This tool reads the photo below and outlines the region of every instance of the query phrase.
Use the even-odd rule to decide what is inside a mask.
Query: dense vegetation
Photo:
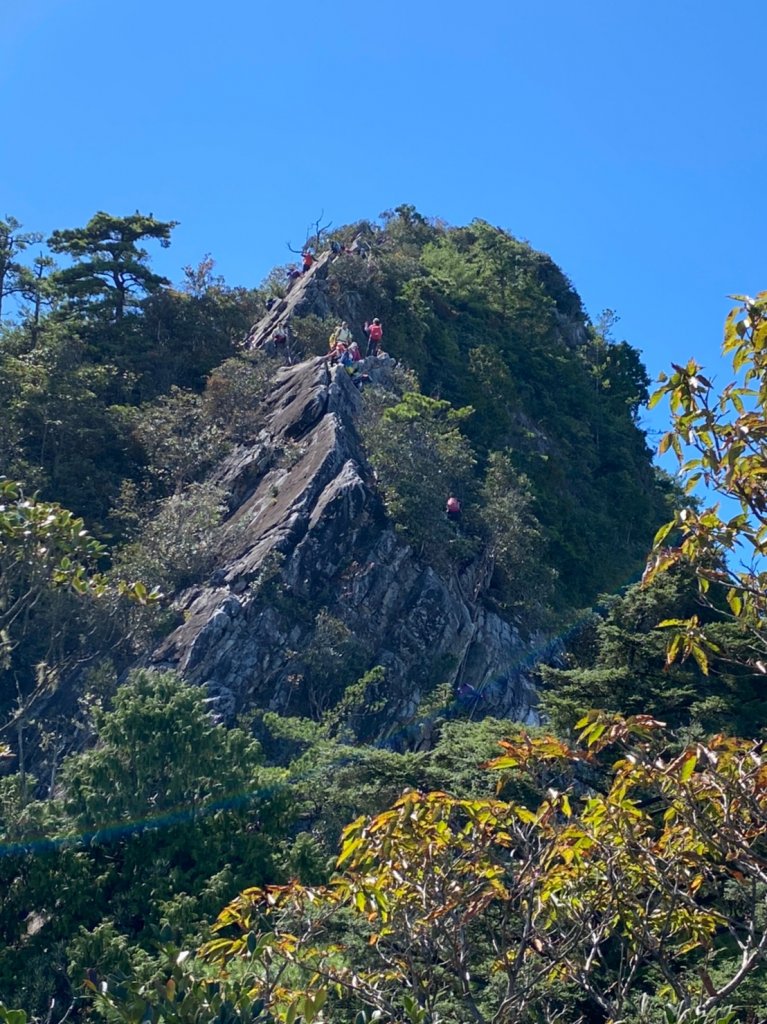
[[[205,474],[232,445],[253,440],[274,364],[240,349],[243,336],[284,284],[279,270],[255,291],[227,287],[207,257],[177,288],[151,270],[146,243],[168,244],[174,224],[147,217],[98,214],[83,228],[53,232],[46,252],[12,218],[0,223],[0,391],[6,413],[0,427],[0,696],[6,772],[0,780],[0,1018],[21,1024],[4,1006],[21,1006],[38,1019],[171,1020],[492,1022],[723,1019],[727,1004],[746,1022],[767,1013],[764,840],[767,836],[764,751],[757,742],[701,739],[708,732],[755,735],[764,729],[764,510],[765,306],[752,300],[729,322],[727,343],[752,390],[728,390],[718,407],[695,363],[665,382],[676,419],[665,445],[741,506],[731,520],[690,505],[655,471],[637,418],[650,384],[635,350],[587,320],[575,290],[550,258],[483,222],[451,229],[402,206],[375,228],[363,222],[332,234],[341,245],[362,234],[370,256],[333,263],[328,285],[384,320],[386,348],[405,363],[395,394],[365,393],[364,436],[389,516],[426,561],[441,570],[475,557],[492,560],[492,606],[531,629],[570,626],[557,666],[542,669],[543,707],[559,737],[527,736],[509,723],[475,719],[477,708],[438,688],[428,709],[431,749],[400,753],[353,744],[350,723],[378,682],[375,668],[361,677],[342,625],[318,616],[315,658],[324,679],[352,679],[335,702],[290,720],[256,709],[233,729],[216,723],[201,692],[169,673],[133,672],[119,688],[116,678],[175,621],[170,596],[216,567],[227,497]],[[323,350],[332,321],[310,314],[295,323],[295,337],[306,353]],[[467,510],[460,536],[441,515],[446,490],[458,494]],[[724,555],[747,544],[757,556],[747,571],[734,571]],[[647,586],[633,586],[658,526]]]
[[[572,284],[549,257],[480,220],[465,228],[449,229],[426,222],[412,207],[402,207],[385,218],[385,230],[370,241],[373,260],[336,263],[330,273],[341,291],[354,291],[364,309],[375,310],[386,325],[385,347],[415,371],[424,394],[474,411],[461,425],[478,458],[476,470],[458,481],[464,497],[472,498],[491,452],[506,453],[521,486],[532,488],[534,513],[543,530],[536,560],[554,570],[560,580],[554,601],[571,608],[589,605],[598,593],[619,588],[635,576],[655,524],[666,516],[670,489],[653,471],[645,438],[637,423],[638,410],[647,399],[649,381],[636,349],[609,336],[615,319],[608,311],[596,326],[588,322]]]

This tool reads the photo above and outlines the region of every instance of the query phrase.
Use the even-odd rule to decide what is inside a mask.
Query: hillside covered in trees
[[[46,243],[9,218],[0,224],[0,489],[0,842],[0,1001],[41,1019],[323,1021],[648,1021],[731,1004],[743,1015],[764,1003],[762,747],[719,742],[692,757],[690,744],[709,731],[754,735],[766,725],[760,678],[761,578],[729,576],[722,554],[743,530],[759,552],[760,497],[758,416],[741,450],[702,401],[708,383],[691,364],[666,383],[678,419],[664,446],[701,445],[700,470],[745,504],[741,520],[723,523],[697,507],[656,467],[639,421],[650,383],[636,349],[612,337],[613,316],[590,321],[571,282],[548,256],[483,221],[451,228],[403,206],[372,222],[316,231],[314,264],[292,280],[280,266],[255,290],[226,285],[208,256],[176,285],[151,270],[151,245],[169,246],[174,223],[99,213],[83,228],[54,231]],[[362,346],[364,322],[375,316],[383,323],[382,354],[364,359],[353,374],[327,359],[329,335],[343,320]],[[758,348],[759,315],[749,306],[737,329],[741,368]],[[637,583],[656,536],[656,554],[644,590]],[[460,520],[444,515],[448,496],[460,498]],[[579,730],[586,752],[569,745]]]

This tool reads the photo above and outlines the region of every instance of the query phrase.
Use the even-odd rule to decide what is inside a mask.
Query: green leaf
[[[707,654],[703,648],[698,644],[693,644],[691,648],[691,653],[694,659],[705,676],[709,674],[709,666]]]
[[[654,537],[652,546],[654,548],[662,544],[676,525],[676,520],[671,520],[659,528]]]
[[[693,753],[684,761],[680,775],[680,782],[687,782],[692,776],[697,764],[697,755]]]

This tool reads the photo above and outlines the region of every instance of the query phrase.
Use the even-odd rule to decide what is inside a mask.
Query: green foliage
[[[650,587],[631,586],[623,596],[607,599],[602,616],[585,622],[571,639],[570,668],[540,667],[543,682],[542,709],[560,734],[567,734],[582,715],[593,708],[630,713],[647,712],[677,728],[693,728],[697,733],[720,729],[737,734],[757,734],[767,726],[761,685],[757,677],[737,665],[748,646],[745,630],[726,621],[717,611],[704,611],[697,600],[697,585],[690,573],[677,572],[658,579]],[[705,674],[694,660],[683,665],[667,663],[667,632],[658,626],[672,615],[681,618],[702,613],[720,652]]]
[[[260,427],[260,404],[269,392],[278,361],[271,359],[262,350],[226,360],[211,373],[207,381],[203,398],[205,412],[208,419],[218,426],[229,438],[238,443],[252,442]]]
[[[22,225],[13,217],[7,215],[4,220],[0,218],[0,322],[2,318],[3,303],[6,298],[13,295],[24,294],[29,291],[34,276],[18,258],[30,245],[40,241],[42,236],[36,233],[21,232]]]
[[[201,392],[209,374],[224,361],[240,352],[243,341],[254,321],[265,313],[263,297],[256,291],[239,287],[229,287],[218,277],[207,278],[203,273],[202,286],[199,282],[190,290],[163,289],[144,300],[136,334],[132,345],[121,350],[120,356],[140,378],[141,398],[147,400],[166,392],[174,385]]]
[[[0,993],[42,1018],[53,1000],[79,1017],[83,981],[95,999],[92,1012],[114,1021],[264,1019],[362,1021],[383,1005],[392,1019],[422,1021],[437,1010],[446,1021],[607,1018],[598,996],[633,937],[601,918],[579,932],[578,884],[596,913],[606,876],[565,843],[567,826],[596,829],[576,800],[586,784],[603,781],[640,864],[648,854],[632,824],[633,805],[594,763],[572,765],[554,740],[528,778],[515,769],[494,798],[494,778],[478,766],[495,755],[509,723],[455,721],[460,709],[434,678],[427,734],[433,749],[406,754],[352,744],[387,701],[386,671],[368,666],[358,641],[327,606],[300,607],[313,637],[295,657],[296,704],[316,721],[264,717],[259,733],[274,769],[244,729],[225,730],[209,717],[205,694],[164,673],[140,673],[115,692],[115,676],[161,623],[149,601],[154,584],[169,593],[204,579],[226,544],[226,494],[199,480],[230,443],[253,444],[273,368],[269,360],[239,351],[250,324],[264,312],[264,293],[226,287],[208,256],[175,288],[151,270],[144,240],[168,242],[172,224],[98,214],[83,230],[53,233],[52,247],[74,261],[53,274],[47,255],[27,267],[17,224],[6,283],[27,305],[13,303],[0,348],[0,470],[40,490],[40,508],[62,502],[114,547],[80,552],[87,592],[50,576],[62,562],[54,543],[20,556],[6,543],[0,589],[38,595],[22,617],[6,694],[41,692],[69,657],[98,660],[108,684],[83,681],[91,711],[79,754],[51,745],[43,783],[22,772],[0,781],[0,923],[6,944],[0,952]],[[451,229],[405,205],[385,214],[383,231],[365,223],[340,230],[339,240],[363,238],[368,257],[346,256],[329,265],[325,299],[334,316],[381,316],[388,350],[410,368],[393,371],[395,395],[367,388],[362,428],[389,514],[402,535],[438,569],[456,579],[469,562],[499,612],[533,630],[630,578],[675,495],[655,474],[636,418],[648,384],[636,350],[610,338],[610,316],[592,328],[569,281],[547,256],[484,222]],[[725,667],[725,657],[743,658],[747,641],[712,612],[701,621],[721,654],[707,654],[708,678],[696,662],[664,670],[661,621],[695,613],[689,591],[630,591],[578,637],[569,669],[552,674],[545,707],[565,729],[592,703],[658,712],[689,729],[760,721],[757,678]],[[230,958],[227,970],[184,953],[210,938],[207,921],[244,886],[323,885],[344,824],[360,815],[382,816],[347,833],[347,844],[364,835],[337,877],[341,902],[302,903],[301,886],[273,889],[275,904],[254,911],[242,956]],[[524,935],[536,884],[575,863],[558,911],[579,948],[604,935],[589,993],[571,948],[557,977],[534,970],[557,944],[555,921],[536,933],[544,947],[514,945]],[[328,925],[311,966],[343,974],[332,993],[302,968],[304,926]],[[306,352],[325,352],[330,321],[314,314],[292,320],[293,336]],[[277,555],[250,587],[265,602],[283,603]],[[732,948],[715,939],[709,975],[718,992],[731,976]],[[638,967],[656,1017],[669,997],[656,966]],[[601,831],[616,874],[636,897],[636,869]],[[269,923],[290,925],[297,942],[282,973],[285,934],[255,932]],[[135,579],[133,604],[118,607],[114,578]],[[459,528],[443,516],[451,492],[464,502]],[[439,791],[385,811],[408,789]],[[699,945],[686,962],[685,985],[708,950]],[[622,1007],[627,1021],[643,1013],[632,993]],[[693,782],[683,765],[666,766],[671,780]],[[657,837],[657,819],[640,807],[640,824]],[[682,926],[706,924],[688,901]],[[720,891],[707,881],[701,894],[718,908]],[[258,1003],[258,991],[271,970],[276,984]],[[505,756],[518,746],[543,749],[515,734]],[[519,1007],[531,991],[542,997],[528,1013]],[[461,950],[469,981],[450,958]],[[738,888],[737,914],[749,913]],[[498,960],[498,943],[516,952]],[[510,824],[501,805],[518,808]],[[91,615],[103,604],[107,623]]]
[[[156,291],[170,282],[148,269],[148,252],[136,244],[145,239],[157,239],[164,248],[170,245],[170,233],[177,222],[162,222],[138,213],[122,218],[99,212],[83,228],[54,231],[48,243],[53,252],[66,254],[74,260],[73,265],[57,272],[57,284],[74,306],[84,308],[92,315],[104,315],[119,321],[131,307],[135,307],[140,296]]]
[[[0,468],[4,473],[41,489],[45,498],[57,500],[77,514],[88,517],[90,523],[103,521],[119,488],[120,479],[130,471],[130,448],[122,423],[111,407],[122,387],[121,373],[113,364],[95,364],[87,358],[87,346],[71,327],[48,321],[33,350],[27,330],[19,326],[7,337],[10,344],[0,351],[0,392],[6,414],[0,433]]]
[[[154,971],[146,978],[127,977],[119,968],[98,986],[89,978],[85,984],[94,995],[94,1007],[107,1020],[124,1024],[148,1024],[149,1020],[160,1020],[173,1024],[199,1024],[203,1021],[214,1021],[218,1024],[272,1024],[273,1019],[264,1010],[264,1001],[248,995],[250,973],[237,966],[228,980],[218,977],[216,972],[198,958],[191,957],[189,950],[166,944],[161,949],[161,958]]]
[[[189,686],[170,673],[137,672],[119,689],[109,710],[93,706],[93,724],[98,742],[94,749],[68,757],[60,771],[57,800],[32,801],[20,774],[0,780],[0,885],[0,920],[6,945],[0,951],[0,990],[20,996],[35,1013],[48,1006],[52,997],[70,1002],[99,958],[112,970],[154,970],[155,945],[165,927],[178,936],[205,937],[205,919],[250,878],[274,879],[277,871],[275,834],[284,833],[288,807],[282,772],[262,767],[259,745],[242,731],[214,724],[206,709],[204,690]]]
[[[321,317],[311,313],[300,317],[296,317],[291,320],[290,331],[290,343],[293,350],[303,353],[305,357],[312,355],[326,355],[328,348],[328,338],[331,332],[337,324],[334,318]]]
[[[407,206],[384,214],[385,231],[369,235],[369,259],[343,258],[331,265],[328,282],[331,293],[354,295],[355,307],[375,312],[384,323],[386,350],[416,371],[423,394],[461,408],[471,404],[476,413],[462,427],[475,452],[479,472],[492,451],[508,451],[515,471],[528,479],[535,517],[546,539],[544,574],[557,573],[552,600],[560,613],[590,604],[599,593],[620,587],[639,573],[651,536],[670,512],[676,496],[670,483],[652,469],[650,451],[636,420],[638,406],[646,397],[648,380],[637,351],[625,342],[610,339],[611,317],[591,329],[572,284],[547,255],[480,220],[462,229],[428,221]]]
[[[436,400],[417,393],[407,392],[399,403],[387,409],[375,424],[366,418],[364,437],[384,495],[387,510],[409,542],[435,562],[443,564],[446,551],[466,556],[466,547],[444,514],[447,499],[451,494],[465,500],[472,487],[472,474],[476,461],[470,445],[459,427],[473,411],[469,408],[453,409],[447,401]]]
[[[149,475],[159,484],[160,493],[178,494],[184,486],[197,479],[225,453],[227,445],[221,429],[207,417],[201,397],[173,386],[168,395],[160,397],[153,403],[131,411],[130,416],[134,435],[147,455]]]
[[[148,424],[143,437],[164,429],[166,445],[174,414],[189,419],[190,409],[182,410],[178,394],[201,391],[212,368],[235,353],[254,318],[263,311],[263,299],[255,292],[227,287],[213,272],[214,263],[209,257],[197,268],[186,268],[185,288],[176,291],[149,269],[148,253],[139,245],[145,236],[167,244],[171,225],[136,216],[118,219],[99,214],[83,229],[54,233],[55,245],[72,254],[76,263],[51,276],[52,259],[40,253],[24,270],[21,295],[27,305],[14,305],[15,319],[4,328],[0,353],[0,396],[5,414],[0,425],[0,472],[40,489],[43,497],[58,501],[86,519],[98,537],[105,538],[116,524],[108,518],[125,479],[138,486],[144,474],[143,453],[133,433],[134,424]],[[220,424],[211,417],[197,420],[194,437],[212,443],[206,451],[212,460],[220,449]],[[170,475],[176,467],[160,468],[157,462],[166,456],[158,439],[154,470]],[[177,393],[156,411],[147,404],[177,388]],[[204,469],[204,458],[198,450],[196,469]]]
[[[645,575],[647,583],[679,563],[693,569],[701,603],[710,608],[725,607],[731,620],[741,624],[751,634],[752,648],[743,661],[763,675],[767,669],[764,624],[767,617],[767,572],[764,568],[764,553],[767,540],[767,490],[764,471],[767,464],[767,356],[767,291],[755,297],[735,296],[742,304],[732,310],[725,323],[723,354],[731,356],[736,380],[726,385],[718,396],[695,359],[682,366],[674,364],[672,376],[661,375],[661,385],[652,397],[651,406],[668,397],[672,416],[671,430],[660,441],[659,452],[674,451],[687,495],[702,482],[717,497],[716,503],[703,508],[690,504],[677,510],[674,519],[658,530]],[[673,632],[668,651],[668,661],[693,657],[705,674],[711,655],[720,653],[710,629],[702,628],[698,615],[683,619],[678,617],[665,623]]]
[[[548,565],[545,538],[534,511],[534,500],[529,480],[515,471],[511,457],[508,453],[492,452],[488,459],[486,475],[481,494],[481,517],[488,536],[494,569],[491,592],[504,609],[538,628],[545,627],[556,576]]]
[[[360,815],[379,813],[406,788],[435,788],[473,796],[490,796],[497,783],[479,766],[497,753],[500,740],[510,735],[510,723],[489,718],[474,722],[442,720],[433,730],[433,747],[416,753],[401,753],[352,743],[343,723],[365,714],[383,690],[384,672],[377,668],[347,689],[345,696],[321,724],[306,719],[286,718],[270,713],[264,714],[264,748],[287,765],[292,805],[303,828],[311,872],[320,872],[325,881],[344,824]],[[519,796],[530,794],[529,788],[515,782],[513,792]],[[297,855],[290,841],[287,851],[288,863],[295,864]]]
[[[668,757],[662,752],[668,741],[652,718],[591,715],[580,722],[582,748],[573,749],[549,736],[502,743],[503,753],[488,766],[496,771],[562,778],[587,766],[602,773],[603,788],[584,795],[578,781],[548,791],[531,805],[507,799],[461,799],[444,792],[407,792],[382,814],[358,818],[345,829],[334,875],[329,885],[250,887],[224,908],[201,954],[236,1005],[241,996],[259,999],[274,1021],[348,1020],[374,1006],[388,1020],[530,1022],[580,1013],[588,1019],[728,1022],[750,1005],[743,1001],[744,987],[763,970],[766,953],[761,841],[767,832],[763,750],[746,741],[718,737]],[[110,1000],[117,1011],[126,1000],[115,993]],[[737,917],[730,910],[734,895],[739,904]]]
[[[149,588],[155,587],[167,594],[201,579],[215,567],[216,557],[221,552],[224,539],[219,528],[227,508],[225,491],[209,483],[192,483],[181,492],[177,492],[157,503],[154,514],[145,522],[138,538],[122,547],[115,559],[115,570],[119,575],[140,580]]]
[[[0,1021],[3,1024],[26,1024],[27,1020],[27,1014],[22,1010],[13,1010],[6,1007],[0,1002]]]
[[[26,496],[18,483],[0,478],[0,710],[7,712],[16,698],[16,719],[23,719],[40,693],[54,685],[68,661],[77,651],[82,624],[78,622],[75,607],[79,600],[98,598],[107,590],[107,580],[95,568],[104,548],[86,532],[82,520],[60,506]],[[47,622],[47,630],[39,630],[36,619]]]
[[[323,610],[315,618],[313,635],[302,654],[302,660],[305,666],[303,685],[307,705],[313,716],[319,719],[336,702],[346,686],[357,677],[364,661],[364,654],[352,632],[342,621]]]
[[[61,777],[67,794],[66,807],[71,817],[87,830],[124,822],[153,829],[153,821],[175,811],[192,821],[232,798],[247,803],[260,757],[258,746],[238,731],[214,724],[205,713],[202,691],[183,683],[171,673],[138,672],[116,692],[111,711],[94,710],[94,726],[101,742],[98,748],[69,760],[62,770]],[[172,777],[167,775],[167,764],[173,765]]]

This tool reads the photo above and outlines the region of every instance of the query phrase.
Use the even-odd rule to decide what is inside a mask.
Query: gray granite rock
[[[460,576],[443,574],[423,563],[388,523],[357,433],[360,398],[347,373],[317,358],[280,370],[266,405],[265,429],[252,449],[238,448],[218,469],[215,480],[231,492],[228,555],[207,582],[178,598],[184,621],[153,653],[155,665],[177,667],[189,680],[206,686],[216,714],[228,721],[253,704],[287,713],[306,713],[296,681],[305,669],[305,654],[313,640],[317,612],[322,611],[345,624],[364,652],[366,669],[380,664],[386,669],[385,700],[364,725],[366,737],[392,742],[418,718],[419,703],[436,683],[449,681],[456,692],[468,684],[481,695],[481,711],[535,722],[535,695],[529,674],[535,646],[510,623],[483,607],[482,598],[487,582],[480,564],[467,567]],[[387,361],[372,360],[370,370],[379,380],[387,371]]]

